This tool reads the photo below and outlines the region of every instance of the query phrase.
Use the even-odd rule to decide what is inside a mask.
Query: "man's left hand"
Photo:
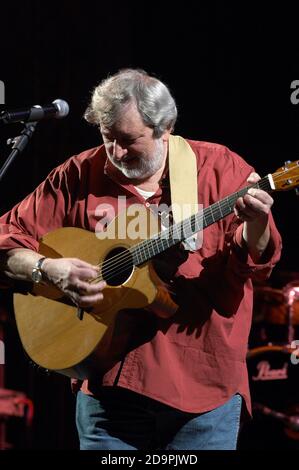
[[[271,196],[266,192],[260,189],[256,188],[250,188],[245,196],[238,199],[235,206],[234,211],[237,217],[243,221],[252,222],[260,218],[267,219],[273,203],[274,202]],[[248,183],[253,184],[257,182],[262,178],[256,173],[251,173],[247,180]]]

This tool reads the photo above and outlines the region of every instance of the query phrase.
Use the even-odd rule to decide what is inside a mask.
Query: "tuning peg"
[[[13,138],[8,138],[7,141],[7,145],[9,146],[14,144],[16,139],[15,137]]]

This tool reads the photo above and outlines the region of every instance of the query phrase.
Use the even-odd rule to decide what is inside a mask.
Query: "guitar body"
[[[107,285],[103,292],[105,298],[89,312],[85,312],[81,320],[77,315],[77,307],[70,303],[59,289],[42,285],[34,286],[31,294],[14,294],[14,304],[17,327],[24,349],[34,362],[44,368],[58,372],[68,376],[82,379],[89,378],[101,369],[101,361],[103,350],[111,332],[116,315],[121,313],[122,309],[150,308],[161,316],[168,316],[176,312],[177,306],[170,297],[164,284],[155,273],[151,263],[147,262],[139,266],[127,263],[128,267],[120,274],[119,285]],[[136,214],[130,216],[126,210],[113,220],[108,226],[106,231],[101,233],[101,239],[92,232],[77,228],[60,228],[44,236],[40,245],[40,254],[52,257],[76,257],[96,265],[113,256],[121,250],[126,250],[143,239],[123,237],[124,222],[128,228],[136,219]],[[147,232],[145,236],[151,237],[159,231],[158,219],[143,206],[138,206],[140,210],[138,219]],[[115,238],[120,233],[121,239]]]

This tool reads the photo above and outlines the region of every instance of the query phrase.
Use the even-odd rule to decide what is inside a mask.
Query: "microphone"
[[[284,423],[288,428],[298,432],[299,430],[299,416],[297,415],[293,415],[289,416],[283,413],[274,410],[259,403],[254,403],[253,408],[253,409],[257,410],[263,414],[269,416],[270,416]]]
[[[50,104],[43,106],[35,105],[30,108],[22,109],[18,109],[10,111],[3,111],[0,115],[0,120],[5,124],[19,122],[31,122],[38,121],[44,119],[53,118],[60,119],[68,115],[69,111],[69,106],[67,102],[61,99],[57,99]]]

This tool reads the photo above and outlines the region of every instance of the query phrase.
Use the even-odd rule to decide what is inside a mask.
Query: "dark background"
[[[123,67],[139,67],[157,76],[168,84],[177,101],[179,113],[176,133],[194,139],[212,141],[224,144],[244,157],[262,175],[273,172],[287,160],[297,160],[299,153],[299,107],[290,103],[291,82],[299,78],[299,64],[296,15],[290,6],[250,7],[242,2],[242,6],[201,2],[174,5],[163,2],[144,3],[83,1],[77,0],[44,2],[36,0],[21,2],[12,0],[1,4],[0,80],[4,81],[6,89],[6,109],[49,103],[58,98],[66,99],[70,106],[70,116],[60,121],[52,120],[40,122],[35,135],[25,151],[13,164],[0,185],[0,206],[2,214],[32,190],[53,168],[72,155],[99,143],[99,134],[82,119],[92,89],[101,79]],[[33,369],[24,358],[12,319],[5,322],[7,363],[5,368],[6,387],[25,391],[35,403],[35,421],[30,433],[12,430],[11,438],[15,447],[50,448],[74,448],[77,444],[74,428],[74,403],[67,378],[56,376],[47,376]],[[299,279],[298,218],[298,199],[293,192],[275,193],[274,216],[283,238],[284,248],[281,260],[268,284],[281,288],[291,279]],[[0,161],[4,162],[9,152],[5,142],[8,137],[15,136],[21,127],[18,123],[0,127]],[[4,295],[3,302],[13,319],[10,298]],[[12,427],[22,428],[23,424],[17,421]]]

